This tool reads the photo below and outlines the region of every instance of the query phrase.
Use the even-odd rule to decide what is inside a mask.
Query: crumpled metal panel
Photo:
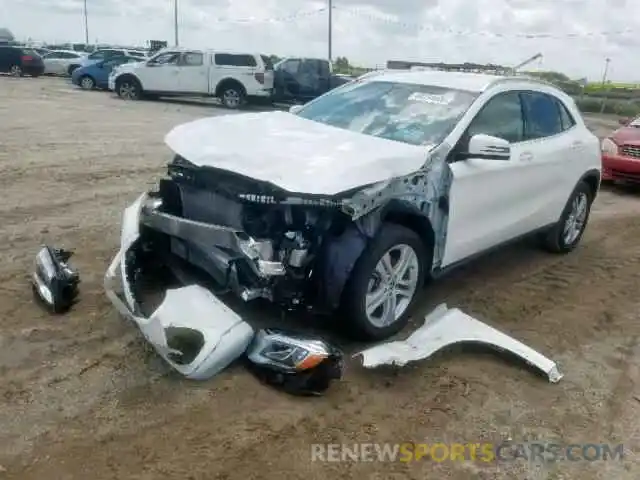
[[[556,363],[530,347],[507,335],[466,314],[457,308],[449,309],[445,304],[441,304],[426,317],[424,325],[420,327],[405,340],[384,343],[359,352],[354,356],[361,356],[364,368],[373,368],[383,365],[392,365],[403,366],[408,363],[428,358],[436,352],[448,346],[463,343],[476,343],[486,345],[502,351],[508,351],[540,370],[547,375],[550,382],[556,383],[564,376],[560,372]]]

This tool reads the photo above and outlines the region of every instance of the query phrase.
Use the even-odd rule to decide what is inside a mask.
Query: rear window
[[[32,49],[27,49],[23,48],[22,50],[22,54],[26,56],[40,56],[37,51],[36,51]]]
[[[265,69],[268,70],[273,70],[274,68],[273,64],[270,58],[271,57],[269,57],[265,55],[261,55],[261,58],[265,66]]]
[[[215,54],[215,61],[216,65],[223,66],[253,67],[257,66],[256,58],[252,55],[240,54]]]

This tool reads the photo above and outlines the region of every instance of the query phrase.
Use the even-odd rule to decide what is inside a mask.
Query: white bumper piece
[[[146,194],[142,194],[131,206],[124,210],[120,250],[105,273],[105,290],[109,299],[122,315],[135,322],[145,337],[155,349],[173,368],[186,377],[195,380],[202,380],[210,378],[225,368],[245,352],[254,334],[253,329],[238,315],[208,290],[198,285],[192,285],[174,289],[168,289],[164,299],[157,309],[147,318],[137,313],[131,287],[128,282],[125,261],[126,253],[139,236],[139,216],[141,207],[146,200]],[[167,338],[167,331],[172,328],[196,330],[202,335],[203,345],[193,360],[187,364],[176,362],[171,358],[180,353],[169,346]],[[119,276],[123,291],[123,299],[116,291],[115,286]]]
[[[405,340],[385,343],[364,350],[354,355],[362,357],[362,363],[365,368],[373,368],[383,365],[392,365],[403,366],[407,363],[427,358],[439,350],[448,346],[461,343],[471,343],[487,345],[503,351],[507,351],[521,358],[527,363],[536,367],[547,375],[550,382],[556,383],[563,377],[558,368],[556,363],[524,344],[468,315],[456,308],[450,309],[445,304],[441,304],[425,318],[425,323]]]

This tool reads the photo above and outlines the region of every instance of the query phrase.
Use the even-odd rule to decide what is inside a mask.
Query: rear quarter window
[[[216,65],[221,66],[251,67],[256,67],[257,63],[255,58],[253,55],[243,54],[227,54],[221,53],[214,55],[214,60]]]

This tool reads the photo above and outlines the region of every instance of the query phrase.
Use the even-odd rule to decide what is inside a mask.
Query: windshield
[[[424,145],[440,143],[453,128],[477,96],[476,93],[434,86],[378,81],[350,83],[336,89],[301,108],[296,114],[307,119],[360,133],[415,145]]]

